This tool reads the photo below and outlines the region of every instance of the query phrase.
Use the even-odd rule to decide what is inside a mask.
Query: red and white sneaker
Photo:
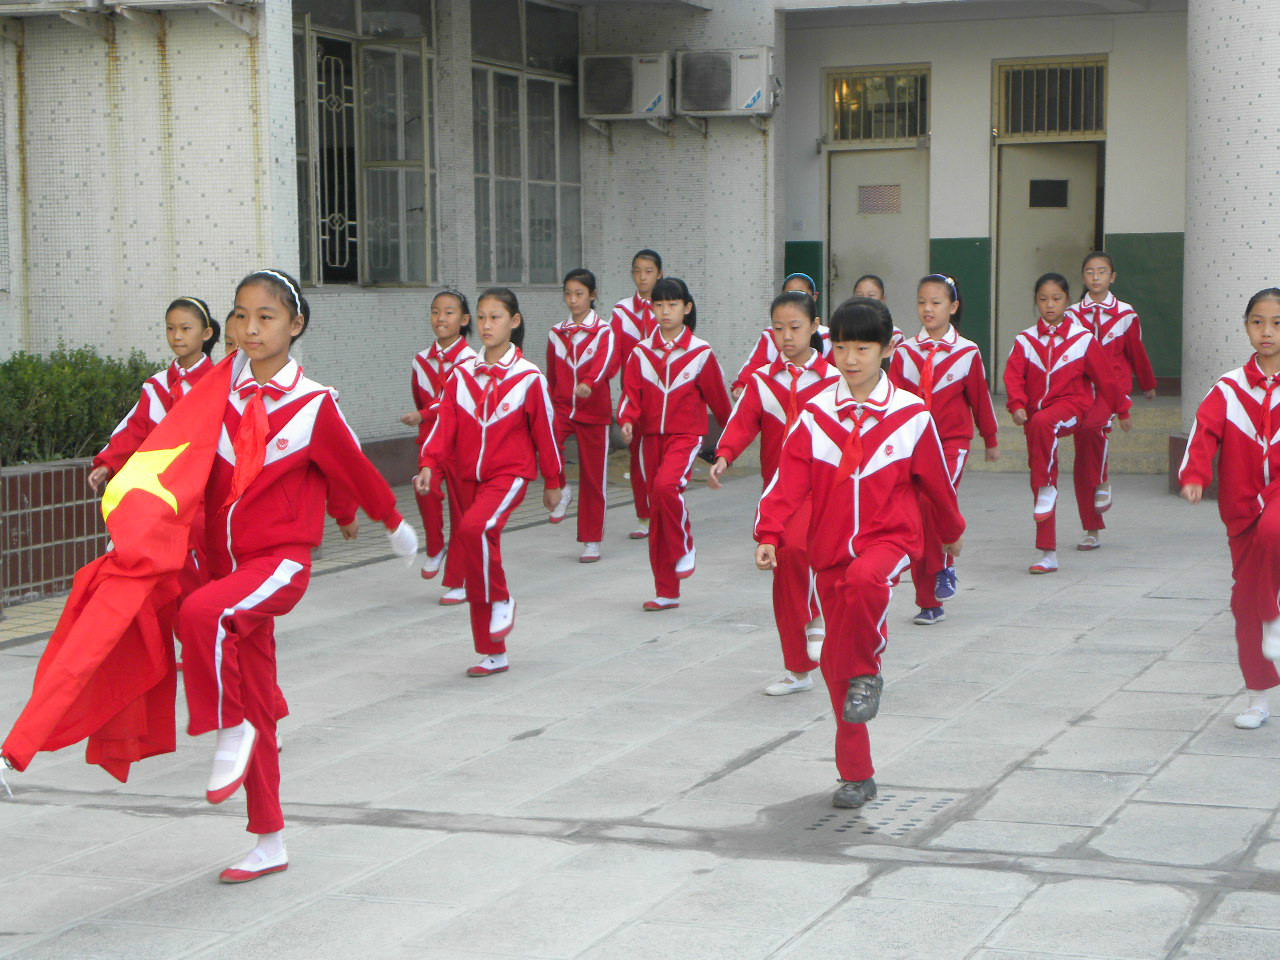
[[[1033,564],[1028,568],[1028,572],[1032,574],[1046,574],[1058,572],[1059,567],[1055,551],[1043,551],[1043,555],[1040,560]]]
[[[675,567],[675,573],[678,579],[685,579],[693,575],[696,569],[696,548],[691,550],[680,558]]]
[[[504,638],[510,634],[514,626],[515,619],[516,605],[515,599],[510,597],[506,600],[494,602],[491,606],[491,617],[489,629],[490,639],[496,641]]]
[[[1038,488],[1033,515],[1035,522],[1044,522],[1053,516],[1055,510],[1057,495],[1056,487],[1049,486]]]
[[[1099,513],[1104,513],[1109,510],[1112,504],[1112,495],[1110,483],[1100,485],[1095,489],[1094,498],[1094,508]]]
[[[649,519],[639,519],[636,529],[633,529],[629,534],[629,539],[635,540],[646,539],[649,535]]]
[[[244,782],[257,737],[257,730],[246,720],[237,726],[218,730],[216,740],[213,766],[206,791],[206,799],[211,804],[221,803],[237,792]]]
[[[553,524],[558,524],[563,520],[572,501],[572,489],[570,485],[566,483],[562,489],[559,501],[549,514],[549,522]]]
[[[505,653],[497,656],[487,656],[479,663],[467,669],[466,673],[467,677],[478,678],[490,676],[503,672],[509,669]]]
[[[251,854],[238,864],[223,870],[219,876],[219,880],[224,883],[240,883],[252,881],[269,874],[285,871],[288,867],[287,855],[282,854],[279,858],[264,858],[256,848]]]
[[[442,606],[449,606],[458,605],[466,602],[466,592],[464,587],[452,588],[440,597],[438,603]]]
[[[420,574],[423,579],[429,580],[434,578],[441,568],[446,550],[442,550],[436,556],[427,556],[424,561]]]
[[[669,598],[657,597],[653,600],[647,601],[641,606],[644,611],[652,612],[673,609],[679,607],[679,599]]]

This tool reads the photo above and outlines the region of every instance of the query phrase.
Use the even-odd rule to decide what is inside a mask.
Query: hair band
[[[300,296],[298,291],[288,277],[274,270],[268,269],[258,270],[258,275],[268,275],[282,282],[290,292],[295,304],[296,314],[300,315],[303,313],[300,301]]]
[[[784,285],[792,279],[799,278],[806,280],[809,285],[811,290],[816,292],[817,288],[816,282],[808,274],[801,272],[795,272],[784,278]]]
[[[179,296],[176,300],[192,304],[197,307],[204,319],[206,327],[210,326],[212,321],[207,309],[201,301],[195,298],[186,296]]]
[[[925,278],[927,280],[939,280],[943,282],[949,287],[952,292],[954,299],[958,299],[958,290],[955,281],[950,277],[946,275],[934,273]]]

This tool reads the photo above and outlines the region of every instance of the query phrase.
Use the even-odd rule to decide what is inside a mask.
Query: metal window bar
[[[891,70],[834,74],[829,78],[832,107],[831,141],[839,143],[890,142],[913,141],[928,133],[928,68],[900,68]]]
[[[1048,62],[1008,64],[1000,65],[998,82],[997,137],[1040,140],[1095,138],[1105,134],[1105,60],[1093,58]]]
[[[349,65],[345,58],[327,54],[318,48],[317,90],[320,166],[320,214],[318,221],[322,265],[330,269],[349,270],[353,265],[353,256],[357,238],[357,226],[353,192],[355,149],[354,134],[355,112],[355,89],[353,77],[348,74]]]

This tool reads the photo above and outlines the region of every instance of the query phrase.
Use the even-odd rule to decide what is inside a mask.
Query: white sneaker
[[[551,523],[558,523],[563,520],[570,505],[572,498],[572,488],[567,482],[561,491],[560,500],[550,513],[549,519]]]
[[[1042,558],[1028,568],[1030,573],[1035,574],[1045,574],[1057,572],[1059,568],[1058,560],[1056,556],[1056,551],[1042,551]]]
[[[498,640],[507,636],[511,631],[514,625],[516,604],[514,598],[509,597],[507,600],[494,602],[491,606],[491,616],[489,632],[491,640]]]
[[[1240,729],[1257,729],[1269,719],[1270,714],[1265,708],[1254,706],[1247,709],[1234,718],[1234,726]]]
[[[806,652],[809,659],[815,662],[820,662],[823,646],[824,637],[818,636],[816,637],[809,637],[806,642]]]
[[[439,604],[445,606],[457,605],[466,602],[466,592],[465,587],[458,587],[450,589],[439,598]]]
[[[1261,649],[1264,657],[1269,660],[1274,661],[1280,660],[1280,619],[1267,622],[1263,625]]]
[[[769,696],[779,696],[812,690],[814,685],[812,677],[808,675],[802,679],[797,678],[789,673],[786,677],[765,687],[763,693]]]
[[[696,548],[691,550],[680,558],[676,565],[675,570],[677,578],[684,579],[692,576],[696,568]]]
[[[600,542],[586,542],[579,558],[579,563],[592,563],[597,562],[600,558],[600,552],[601,546]]]
[[[442,550],[436,556],[427,556],[421,569],[421,575],[423,579],[430,579],[434,578],[441,568],[446,550]]]
[[[1112,506],[1112,495],[1110,483],[1100,485],[1095,489],[1094,498],[1094,508],[1100,513],[1105,512]]]
[[[246,719],[238,726],[217,730],[214,758],[211,774],[206,790],[206,800],[212,804],[220,803],[235,793],[243,783],[256,741],[257,731]]]
[[[629,538],[634,540],[639,539],[646,539],[649,535],[649,520],[645,519],[637,519],[637,527],[630,532]]]
[[[1034,521],[1039,522],[1046,520],[1053,514],[1056,503],[1057,493],[1056,487],[1050,486],[1045,486],[1038,489],[1034,509]]]

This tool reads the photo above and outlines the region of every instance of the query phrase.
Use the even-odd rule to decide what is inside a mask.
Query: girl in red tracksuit
[[[1031,486],[1035,500],[1036,546],[1043,554],[1029,569],[1030,574],[1043,574],[1057,572],[1055,513],[1057,494],[1057,450],[1059,438],[1076,430],[1099,396],[1123,419],[1127,418],[1118,385],[1095,337],[1068,314],[1069,284],[1061,274],[1049,273],[1040,277],[1035,284],[1035,302],[1041,316],[1036,325],[1017,334],[1004,373],[1008,409],[1016,425],[1025,427]]]
[[[649,536],[649,555],[655,583],[655,599],[642,604],[647,612],[679,607],[679,581],[692,575],[695,567],[695,552],[688,512],[682,493],[706,432],[708,407],[722,425],[729,419],[731,404],[720,366],[708,344],[693,335],[697,310],[685,283],[677,278],[663,278],[653,288],[653,308],[658,327],[651,337],[637,345],[624,369],[622,379],[623,397],[617,413],[624,437],[629,443],[638,438],[641,449],[641,470],[654,521]]]
[[[1280,684],[1275,661],[1280,658],[1280,510],[1276,495],[1280,481],[1280,335],[1280,288],[1264,288],[1251,298],[1245,312],[1245,329],[1255,353],[1244,366],[1226,373],[1213,385],[1198,409],[1179,472],[1183,498],[1198,504],[1213,478],[1213,462],[1217,456],[1219,513],[1226,527],[1232,562],[1233,583],[1230,606],[1235,620],[1238,657],[1249,698],[1248,706],[1233,722],[1241,729],[1257,729],[1270,717],[1267,691]]]
[[[93,459],[93,468],[88,476],[89,487],[96,493],[107,480],[119,470],[176,402],[213,368],[210,357],[219,337],[219,324],[211,319],[207,304],[199,298],[183,296],[176,299],[169,305],[165,317],[166,339],[176,358],[167,368],[144,382],[139,400],[116,427],[106,445]]]
[[[997,423],[982,358],[976,344],[960,336],[957,330],[962,314],[962,299],[955,279],[941,274],[930,274],[918,283],[917,306],[922,328],[918,335],[904,341],[891,358],[889,374],[894,384],[919,396],[935,421],[952,483],[957,488],[968,456],[976,422],[984,443],[987,462],[998,460]],[[924,550],[911,566],[917,605],[920,609],[913,622],[924,626],[946,619],[942,602],[955,596],[957,580],[953,560],[942,550],[941,539],[924,511]]]
[[[613,329],[594,312],[597,279],[591,271],[579,267],[566,274],[562,292],[571,317],[553,327],[549,333],[546,361],[546,376],[555,414],[556,440],[561,450],[570,433],[576,437],[579,463],[579,509],[577,521],[577,538],[584,545],[579,561],[585,563],[599,561],[605,514],[609,428],[613,418],[609,381],[616,371],[618,360]],[[560,502],[552,512],[550,521],[557,524],[564,516],[571,499],[571,489],[562,476]]]
[[[735,401],[740,397],[754,372],[777,361],[782,351],[776,340],[774,326],[762,332],[754,348],[731,385],[731,395]],[[816,286],[811,277],[803,273],[794,273],[784,279],[783,292],[805,292],[812,298],[816,306],[818,296]],[[821,346],[816,348],[822,357],[828,357],[830,350],[829,329],[818,320],[816,325]]]
[[[471,331],[471,316],[466,297],[458,291],[448,290],[439,293],[432,299],[430,321],[435,338],[434,344],[414,357],[411,385],[414,409],[400,418],[404,424],[418,427],[418,445],[420,450],[435,423],[437,409],[447,383],[457,366],[477,356],[466,340]],[[444,460],[428,493],[416,495],[426,537],[426,557],[420,574],[425,579],[431,579],[437,574],[445,558],[446,546],[443,533],[445,492],[448,491],[451,540],[458,528],[463,509],[459,495],[460,487],[452,461]],[[462,558],[459,551],[453,551],[445,564],[443,580],[446,592],[440,601],[444,606],[464,601]]]
[[[651,297],[654,284],[663,277],[663,264],[661,255],[648,248],[637,251],[632,260],[632,277],[637,291],[634,295],[618,302],[612,310],[611,323],[615,337],[615,348],[618,352],[618,369],[623,369],[637,344],[651,337],[656,329]],[[629,473],[638,524],[630,533],[630,539],[644,539],[648,534],[651,513],[649,507],[640,459],[640,443],[630,443]]]
[[[719,488],[722,475],[759,434],[761,473],[766,487],[776,472],[784,438],[808,401],[837,384],[839,373],[820,355],[821,342],[814,300],[807,292],[793,291],[781,293],[771,304],[772,332],[778,359],[751,374],[720,438],[708,480],[711,488]],[[811,603],[810,569],[804,542],[810,519],[810,505],[807,500],[786,528],[773,579],[773,608],[788,676],[766,687],[764,693],[774,696],[811,690],[814,682],[809,673],[819,665],[809,650],[811,628],[816,612]]]
[[[1110,290],[1116,276],[1113,260],[1108,253],[1096,251],[1087,255],[1081,267],[1087,295],[1071,308],[1072,317],[1093,334],[1112,368],[1127,406],[1135,377],[1148,400],[1156,397],[1156,380],[1142,340],[1140,321],[1132,306],[1118,300]],[[1076,549],[1086,551],[1100,548],[1099,533],[1106,527],[1101,515],[1110,508],[1112,500],[1107,461],[1113,412],[1099,396],[1073,436],[1075,447],[1074,476],[1077,504],[1085,534]],[[1130,429],[1131,420],[1121,419],[1122,431]]]
[[[299,365],[289,356],[290,344],[306,330],[308,310],[296,280],[281,271],[265,270],[247,276],[236,290],[235,327],[240,356],[235,358],[221,444],[212,466],[205,498],[205,539],[211,580],[189,595],[180,606],[176,630],[182,645],[191,736],[217,730],[213,767],[205,797],[217,804],[246,786],[250,832],[258,835],[258,843],[245,859],[221,873],[223,882],[241,882],[286,869],[276,741],[276,670],[272,620],[292,610],[308,583],[312,552],[322,538],[326,497],[332,489],[387,526],[397,555],[413,557],[418,538],[396,510],[391,488],[364,455],[337,406],[331,390],[305,378]],[[339,523],[354,525],[354,507]]]
[[[458,367],[438,407],[436,424],[422,448],[416,488],[421,494],[430,488],[433,474],[450,458],[455,463],[465,510],[457,527],[456,544],[463,555],[465,585],[475,649],[484,658],[465,672],[471,677],[486,677],[508,670],[505,639],[514,627],[516,602],[509,593],[499,545],[502,530],[540,470],[545,479],[544,504],[550,512],[559,504],[562,464],[555,438],[553,412],[546,381],[536,366],[521,355],[524,327],[516,296],[507,288],[488,288],[477,301],[476,322],[484,353]]]
[[[922,546],[922,505],[926,505],[949,551],[959,556],[964,525],[933,421],[919,397],[895,387],[880,366],[891,350],[892,321],[885,305],[868,298],[853,298],[840,306],[831,319],[832,360],[842,376],[837,386],[810,399],[784,442],[778,469],[760,503],[755,529],[757,567],[776,568],[777,550],[792,516],[812,497],[807,546],[827,631],[820,662],[837,721],[836,760],[841,785],[832,798],[834,807],[857,808],[877,796],[866,725],[877,713],[882,686],[879,659],[887,641],[885,625],[892,588]]]

